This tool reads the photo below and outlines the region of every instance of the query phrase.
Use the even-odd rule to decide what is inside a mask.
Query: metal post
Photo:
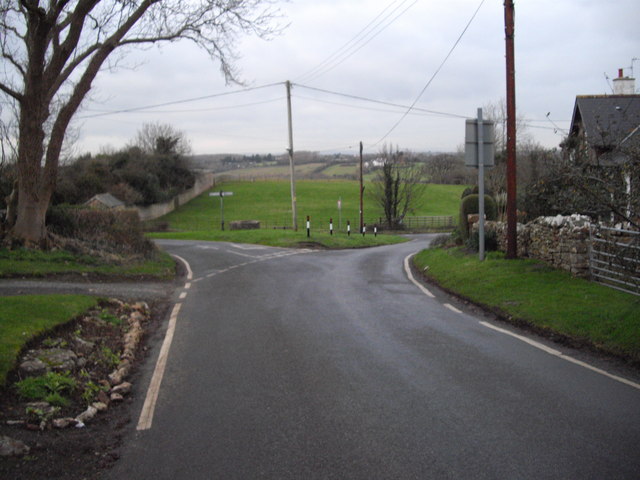
[[[294,231],[297,231],[297,218],[296,195],[295,183],[294,160],[293,142],[292,123],[291,93],[291,85],[290,81],[286,81],[287,104],[288,120],[288,128],[289,146],[288,150],[290,167],[290,181],[291,191],[292,213],[292,227]]]
[[[363,193],[364,189],[363,182],[363,145],[361,140],[359,145],[360,167],[359,177],[360,189],[359,197],[360,203],[360,228],[362,231],[364,225],[363,220]]]
[[[504,4],[505,8],[506,59],[506,84],[507,90],[506,94],[507,112],[507,214],[507,247],[506,258],[511,259],[517,258],[517,226],[516,193],[516,131],[515,124],[516,120],[515,89],[514,33],[514,9],[513,0],[505,0]]]
[[[478,158],[478,185],[479,217],[479,260],[482,261],[485,259],[485,244],[484,217],[485,213],[484,184],[484,148],[483,141],[484,137],[483,126],[483,113],[482,108],[477,108],[477,132],[478,140],[477,144]]]

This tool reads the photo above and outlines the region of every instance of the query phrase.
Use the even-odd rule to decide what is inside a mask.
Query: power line
[[[173,101],[163,103],[117,110],[81,116],[77,119],[85,119],[94,118],[116,114],[137,112],[145,110],[149,110],[168,106],[194,102],[219,97],[232,95],[275,86],[284,84],[282,82],[281,82],[264,85],[256,87],[252,87],[234,91],[208,95]]]
[[[386,7],[371,21],[350,40],[319,64],[315,67],[299,77],[298,81],[310,81],[323,75],[329,72],[352,56],[386,29],[414,5],[419,1],[416,0],[408,6],[383,26],[382,24],[387,20],[403,6],[409,0],[403,0],[395,8],[369,29],[370,26],[375,22],[394,4],[396,0],[394,0]]]
[[[356,95],[344,93],[298,84],[292,84],[298,87],[319,92],[343,97],[362,101],[405,109],[410,108],[410,109],[434,115],[458,118],[465,119],[470,117],[467,116],[451,113],[430,110],[418,107],[415,107],[415,101],[413,107],[407,107],[407,105],[398,104],[390,102],[378,100]]]
[[[459,36],[439,66],[426,84],[416,98],[412,104],[397,122],[392,126],[390,130],[377,141],[373,146],[377,145],[389,136],[399,125],[403,121],[419,100],[443,67],[459,43],[478,13],[485,1],[486,0],[482,0],[472,16]]]

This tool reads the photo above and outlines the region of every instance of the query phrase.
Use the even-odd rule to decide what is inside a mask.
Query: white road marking
[[[462,311],[458,309],[452,305],[447,303],[446,302],[443,306],[456,313],[461,314],[462,314]]]
[[[188,292],[184,291],[180,294],[179,299],[182,300],[187,296],[187,293]]]
[[[176,326],[178,314],[182,304],[176,303],[173,309],[170,317],[169,324],[149,387],[147,393],[137,426],[137,430],[147,430],[151,428],[155,408],[169,353]]]
[[[613,374],[567,355],[566,355],[559,351],[528,338],[510,331],[490,324],[486,322],[481,321],[480,324],[486,327],[515,338],[543,351],[549,354],[609,378],[615,381],[625,384],[635,389],[640,390],[640,384],[634,382],[619,376]]]
[[[431,298],[435,298],[434,294],[433,294],[413,277],[410,267],[409,263],[410,259],[415,255],[411,254],[404,259],[404,267],[406,274],[410,281],[416,285],[422,292]]]
[[[187,280],[191,281],[193,277],[193,273],[189,264],[186,260],[181,257],[177,255],[171,255],[181,261],[185,266],[187,270]]]

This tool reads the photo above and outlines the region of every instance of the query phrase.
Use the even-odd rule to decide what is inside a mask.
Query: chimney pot
[[[619,73],[618,78],[623,78],[623,68],[619,68],[618,73],[618,75]]]

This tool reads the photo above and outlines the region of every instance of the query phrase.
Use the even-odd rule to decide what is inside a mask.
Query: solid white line
[[[508,330],[497,327],[486,322],[481,321],[480,324],[486,327],[510,336],[522,341],[549,354],[599,374],[607,377],[613,380],[629,386],[640,391],[640,384],[634,382],[610,373],[604,370],[600,369],[582,361],[578,360],[559,351],[546,346],[540,343],[523,336],[519,335]]]
[[[187,280],[191,281],[193,277],[193,273],[189,264],[186,260],[179,256],[174,254],[171,255],[182,262],[183,262],[187,270]]]
[[[461,314],[462,314],[462,311],[458,309],[452,305],[447,303],[443,304],[443,306],[456,313]]]
[[[169,352],[176,326],[178,314],[182,304],[177,302],[173,308],[170,318],[168,327],[155,368],[147,393],[137,426],[137,430],[146,430],[151,428],[155,408],[168,357]]]
[[[423,293],[431,298],[435,298],[434,294],[433,294],[413,277],[410,267],[409,263],[410,259],[415,255],[413,254],[407,256],[404,260],[404,267],[406,274],[410,281],[416,285]]]

